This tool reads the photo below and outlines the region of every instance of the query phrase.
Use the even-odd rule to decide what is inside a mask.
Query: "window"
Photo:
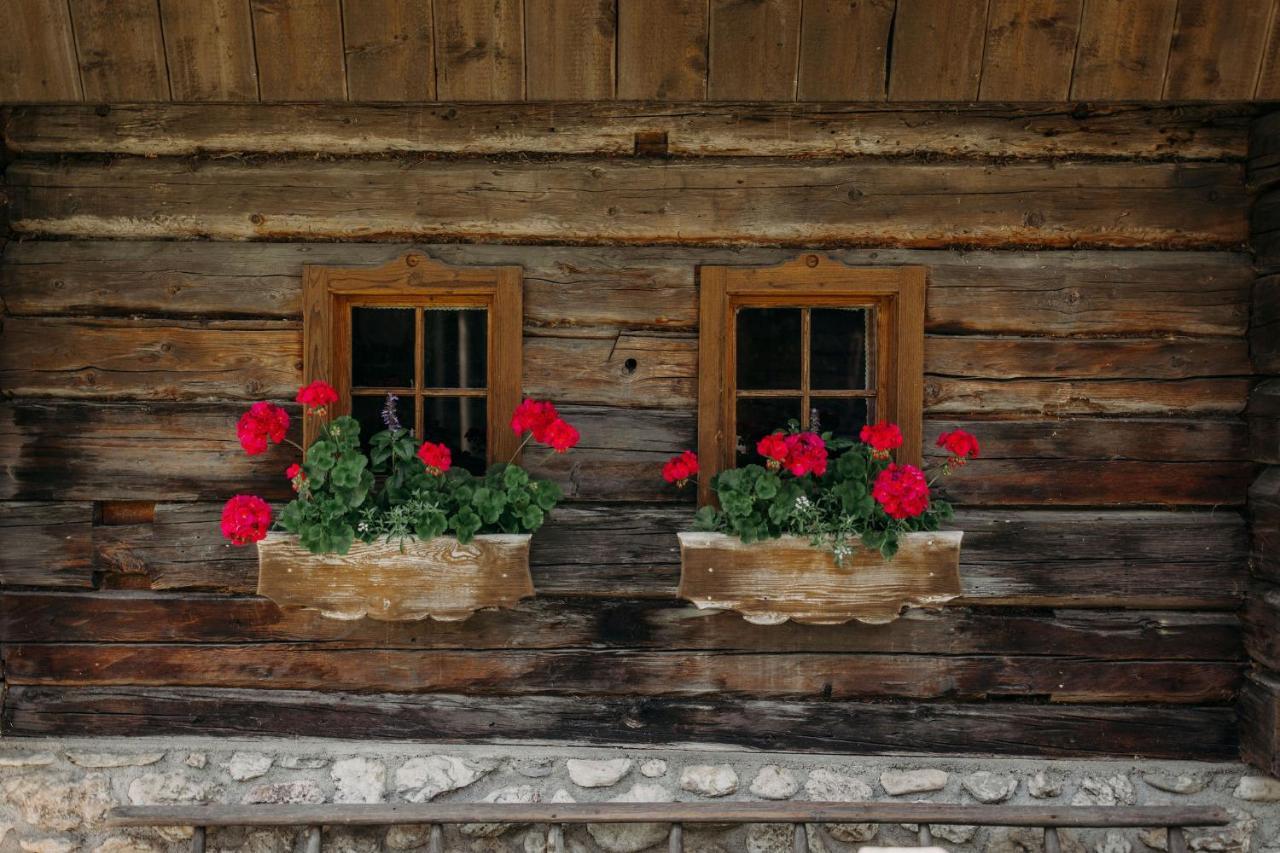
[[[768,268],[705,266],[700,269],[699,454],[702,464],[700,502],[710,500],[710,476],[725,468],[756,460],[755,445],[760,437],[794,420],[804,428],[855,436],[863,424],[885,419],[899,423],[905,438],[898,460],[920,463],[923,377],[924,269],[919,267],[851,268],[829,258],[806,255],[794,261]]]
[[[447,444],[455,464],[480,473],[489,463],[509,459],[519,443],[506,427],[520,399],[522,312],[522,273],[519,267],[474,268],[440,265],[421,253],[410,253],[377,269],[306,266],[304,280],[304,379],[330,381],[340,396],[333,415],[352,414],[361,424],[364,439],[383,428],[381,413],[388,393],[397,395],[399,420],[419,438]],[[319,421],[309,415],[305,424],[307,443],[314,438]]]

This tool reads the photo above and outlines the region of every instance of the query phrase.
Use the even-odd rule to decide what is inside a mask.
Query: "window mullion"
[[[414,399],[414,436],[420,441],[424,440],[425,406],[426,402],[421,393],[425,382],[425,321],[424,308],[420,306],[415,309],[415,343],[414,358],[415,362]]]
[[[811,361],[810,357],[811,325],[811,313],[810,308],[805,307],[801,309],[801,388],[802,416],[800,421],[803,429],[808,429],[811,421],[810,398],[810,383]]]

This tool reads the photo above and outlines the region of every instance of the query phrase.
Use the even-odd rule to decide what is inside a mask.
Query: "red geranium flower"
[[[696,476],[699,470],[698,459],[694,452],[687,450],[668,460],[662,467],[662,476],[667,483],[672,483],[682,487],[686,484],[688,480]]]
[[[979,445],[977,439],[970,433],[962,429],[957,429],[952,431],[940,434],[937,440],[937,446],[943,448],[949,453],[951,458],[947,462],[947,466],[963,466],[969,458],[976,457],[979,452]]]
[[[891,451],[901,446],[903,442],[903,438],[900,428],[895,423],[880,423],[873,425],[864,425],[861,430],[860,439],[872,448],[872,455],[877,458],[888,458]]]
[[[323,411],[328,406],[338,401],[338,395],[334,388],[323,380],[316,380],[309,384],[300,388],[295,398],[297,402],[318,413]]]
[[[787,454],[782,464],[789,472],[798,477],[810,474],[821,477],[826,471],[828,455],[823,439],[814,432],[804,432],[787,436],[784,441],[787,449]]]
[[[449,470],[451,466],[451,452],[448,447],[443,444],[424,442],[419,449],[417,453],[418,458],[422,461],[432,475],[439,475]]]
[[[872,491],[873,498],[880,503],[886,513],[897,520],[918,516],[929,507],[929,488],[923,473],[916,466],[891,463],[876,478]]]
[[[286,436],[290,420],[287,412],[278,406],[265,401],[260,401],[254,403],[240,418],[237,425],[237,436],[243,449],[250,455],[257,455],[267,451],[268,440],[277,444],[281,443]]]
[[[250,495],[236,495],[226,502],[221,519],[221,533],[236,546],[242,546],[262,540],[266,536],[272,520],[271,508],[262,498]]]
[[[302,469],[301,465],[294,463],[285,470],[286,477],[291,483],[294,491],[298,491],[302,482],[306,480],[306,476]]]
[[[790,450],[783,432],[779,431],[765,436],[759,440],[756,448],[758,453],[768,460],[767,466],[771,470],[777,470],[786,459]]]
[[[534,432],[535,440],[551,446],[556,453],[564,453],[578,444],[580,437],[579,431],[562,419],[556,417],[542,432],[542,436],[538,437],[538,431]]]
[[[525,399],[517,406],[511,422],[511,428],[515,434],[520,435],[526,432],[532,432],[535,440],[541,443],[547,443],[545,439],[546,431],[559,417],[555,407],[550,401],[539,401],[531,399]]]

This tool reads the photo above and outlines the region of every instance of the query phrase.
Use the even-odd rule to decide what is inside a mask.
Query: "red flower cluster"
[[[580,437],[578,430],[561,418],[552,402],[526,399],[517,406],[511,422],[511,428],[518,436],[529,431],[536,442],[552,447],[558,453],[564,453],[578,444]]]
[[[242,546],[259,541],[266,536],[272,520],[272,512],[270,506],[260,497],[249,495],[236,495],[225,503],[221,519],[221,533],[236,546]]]
[[[861,430],[860,439],[872,448],[872,456],[881,459],[888,458],[891,452],[901,446],[903,442],[903,436],[897,424],[891,423],[880,423],[873,425],[864,425]]]
[[[306,386],[299,388],[295,401],[318,413],[322,413],[327,406],[337,402],[338,396],[334,388],[323,380],[316,380]]]
[[[757,452],[768,461],[767,465],[770,470],[777,470],[787,458],[788,452],[786,437],[782,432],[775,432],[760,439],[757,445]]]
[[[969,458],[976,457],[979,452],[979,445],[975,436],[962,429],[941,433],[937,440],[937,446],[943,448],[951,455],[946,463],[948,467],[958,467],[964,465]]]
[[[451,466],[451,452],[448,447],[443,444],[424,442],[419,449],[417,455],[432,475],[439,475],[449,470]]]
[[[303,471],[301,465],[295,463],[287,467],[285,473],[286,477],[290,482],[295,492],[300,490],[301,485],[306,479],[306,475]]]
[[[914,466],[891,463],[877,477],[872,488],[872,496],[884,509],[887,514],[897,520],[918,516],[929,507],[929,488],[923,472]]]
[[[283,409],[269,402],[261,401],[253,403],[250,408],[239,420],[237,426],[237,435],[243,449],[250,455],[257,455],[267,451],[268,440],[277,444],[283,442],[287,433],[290,420],[288,413]]]
[[[821,437],[811,431],[795,434],[786,434],[775,432],[762,438],[757,445],[757,451],[768,460],[767,467],[771,470],[784,468],[796,477],[812,474],[822,476],[826,471],[828,457],[826,447]]]
[[[662,468],[662,475],[665,481],[683,487],[689,480],[697,475],[699,470],[698,458],[693,451],[687,450],[667,461]]]

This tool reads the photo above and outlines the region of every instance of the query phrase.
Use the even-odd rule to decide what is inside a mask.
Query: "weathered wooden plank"
[[[1243,615],[1245,644],[1250,659],[1273,671],[1280,670],[1280,588],[1271,583],[1255,583],[1250,587]]]
[[[158,2],[154,0],[71,0],[71,10],[85,100],[106,102],[141,101],[166,101],[171,97]]]
[[[887,96],[887,60],[890,35],[894,18],[895,3],[890,0],[803,0],[797,97],[801,101],[882,101]]]
[[[1123,4],[1105,0],[1085,0],[1082,11],[1081,28],[1071,88],[1071,99],[1114,100],[1137,99],[1157,100],[1162,96],[1170,44],[1177,6],[1176,0],[1132,0]]]
[[[1052,655],[1071,660],[1188,661],[1240,661],[1243,653],[1240,620],[1235,614],[1099,610],[1020,611],[995,608],[948,607],[935,610],[911,610],[890,625],[869,626],[858,623],[814,628],[785,623],[777,626],[752,625],[733,613],[703,612],[675,600],[537,596],[506,611],[481,611],[465,623],[385,622],[330,620],[310,610],[280,608],[267,599],[193,593],[113,592],[104,593],[7,591],[0,599],[0,624],[4,643],[170,643],[174,644],[305,643],[311,647],[405,649],[633,649],[776,653],[854,653],[962,655]]]
[[[1163,96],[1166,100],[1229,99],[1251,99],[1254,95],[1264,45],[1273,13],[1273,3],[1254,0],[1178,0],[1176,21],[1169,52]]]
[[[617,97],[624,100],[699,101],[706,99],[707,88],[709,7],[706,0],[618,0],[618,44]]]
[[[1260,193],[1273,188],[1280,179],[1280,112],[1273,112],[1256,118],[1251,127],[1249,144],[1248,167],[1248,181],[1251,188]],[[1280,28],[1277,28],[1277,44],[1280,45]]]
[[[1187,705],[1221,704],[1233,698],[1241,680],[1243,662],[1067,660],[1056,656],[971,656],[715,653],[675,651],[447,651],[311,648],[300,645],[219,645],[49,644],[33,645],[5,643],[3,657],[7,685],[102,687],[115,686],[253,688],[269,683],[274,689],[361,693],[450,693],[470,696],[699,697],[961,700],[995,697],[1038,697],[1061,703],[1163,703]]]
[[[708,98],[712,100],[777,101],[794,101],[796,96],[797,64],[800,36],[801,0],[710,0]]]
[[[1242,690],[1238,707],[1241,748],[1241,758],[1272,776],[1280,774],[1280,680],[1275,673],[1257,671],[1250,673]]]
[[[979,99],[987,101],[1067,101],[1076,53],[1083,0],[990,0]]]
[[[617,243],[652,242],[738,244],[767,241],[793,245],[840,242],[922,247],[1017,244],[1203,248],[1240,245],[1247,237],[1242,167],[1230,164],[1070,164],[1066,165],[1014,164],[975,170],[966,166],[891,162],[812,165],[768,160],[745,166],[735,161],[612,161],[585,165],[574,161],[496,164],[467,161],[278,162],[252,165],[128,160],[110,166],[17,161],[8,168],[13,232],[67,236],[250,239],[299,237],[374,240],[432,237],[513,242],[547,240]],[[939,204],[939,195],[955,199],[957,205]],[[372,209],[356,200],[378,198]],[[982,203],[963,203],[969,194]]]
[[[346,79],[343,56],[342,15],[339,0],[250,0],[261,100],[268,101],[325,100],[346,101]]]
[[[1050,335],[1246,335],[1254,271],[1243,254],[1163,252],[960,252],[877,250],[832,253],[847,265],[921,265],[929,268],[926,323],[929,332]],[[378,265],[405,251],[403,246],[178,242],[26,241],[10,245],[0,266],[0,289],[11,316],[62,314],[97,316],[138,315],[299,319],[302,264]],[[450,264],[521,265],[525,276],[525,317],[528,327],[614,326],[632,329],[695,329],[697,324],[696,268],[703,263],[765,265],[785,261],[790,252],[770,249],[577,248],[433,245],[422,250]]]
[[[39,102],[78,101],[82,99],[82,89],[72,24],[68,4],[43,0],[11,0],[5,7],[5,35],[0,40],[0,102]]]
[[[896,101],[972,101],[978,97],[989,0],[898,0],[893,31],[892,60],[889,83],[889,99]]]
[[[1268,379],[1253,389],[1247,411],[1250,429],[1250,458],[1257,462],[1280,466],[1280,379]]]
[[[677,743],[724,744],[766,750],[876,754],[888,752],[971,753],[976,742],[994,754],[1060,756],[1119,756],[1232,761],[1239,750],[1232,708],[1064,706],[1011,703],[974,705],[895,703],[586,699],[559,697],[491,698],[366,696],[274,690],[123,688],[58,688],[15,686],[6,691],[3,722],[9,736],[181,734],[208,736],[324,735],[369,738],[420,738],[429,733],[434,742],[486,742],[494,738],[640,744]]]
[[[420,102],[435,100],[436,90],[432,11],[431,0],[342,0],[342,23],[348,98],[356,102]]]
[[[253,23],[248,3],[243,0],[159,0],[172,97],[178,101],[258,101],[258,70],[254,55]]]
[[[1272,583],[1280,583],[1280,467],[1272,466],[1263,471],[1250,486],[1248,496],[1252,546],[1250,565],[1254,574]]]
[[[525,97],[524,0],[496,0],[490,3],[478,3],[471,0],[432,0],[436,51],[438,97],[442,100],[475,101],[519,101]]]
[[[1250,352],[1257,374],[1280,374],[1280,276],[1273,275],[1259,278],[1254,285],[1250,331]]]
[[[764,104],[705,104],[694,110],[673,109],[669,104],[510,104],[457,103],[428,106],[412,111],[376,105],[123,105],[104,110],[86,105],[32,106],[15,109],[6,129],[6,145],[20,153],[104,153],[181,156],[205,153],[318,154],[381,154],[398,152],[477,155],[527,153],[564,154],[632,154],[636,133],[666,133],[671,155],[797,156],[834,157],[855,155],[1026,158],[1106,157],[1119,159],[1204,160],[1244,159],[1251,110],[1237,106],[1107,106],[1065,111],[1057,107],[1000,109]]]
[[[1273,13],[1272,19],[1263,48],[1258,76],[1253,98],[1260,101],[1273,101],[1280,97],[1280,22]]]
[[[0,529],[3,533],[4,547],[0,551],[0,587],[26,586],[92,588],[94,567],[91,528],[93,521],[93,506],[89,503],[42,503],[0,501]]]
[[[526,52],[526,95],[529,100],[608,100],[614,96],[617,16],[616,0],[526,0],[525,48]]]

